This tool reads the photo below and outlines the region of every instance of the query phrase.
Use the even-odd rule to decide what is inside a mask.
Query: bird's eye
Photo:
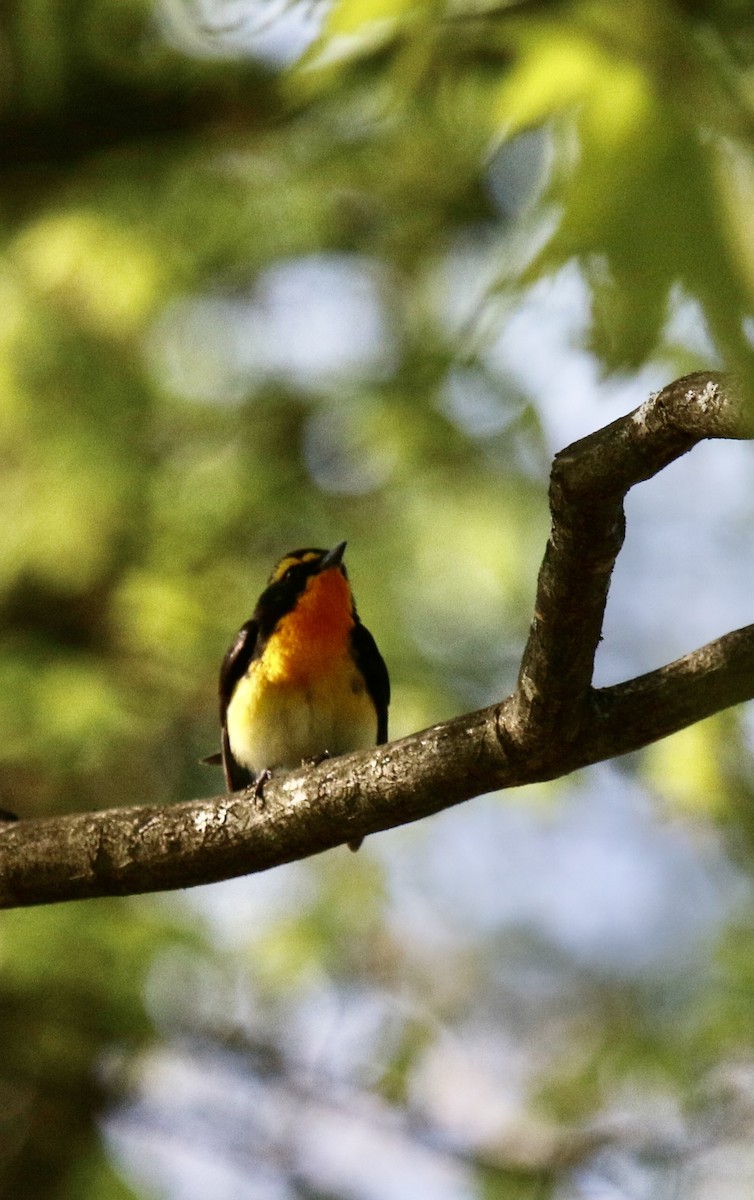
[[[282,577],[283,581],[288,581],[292,580],[295,574],[296,570],[296,566],[290,566],[284,573]]]

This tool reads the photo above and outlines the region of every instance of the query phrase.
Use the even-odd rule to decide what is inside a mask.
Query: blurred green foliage
[[[357,600],[392,669],[394,736],[501,696],[514,685],[546,529],[547,445],[538,408],[496,348],[508,321],[536,285],[577,264],[591,303],[584,340],[607,375],[659,361],[668,376],[710,360],[750,373],[754,267],[754,31],[748,4],[693,0],[549,0],[453,5],[430,0],[334,0],[330,5],[131,0],[8,0],[0,15],[0,618],[0,805],[28,816],[133,803],[167,804],[221,787],[198,760],[216,746],[215,679],[220,658],[282,551],[346,538]],[[490,896],[506,881],[477,867],[479,847],[496,844],[494,805],[443,842],[412,830],[360,853],[289,868],[280,882],[238,883],[194,898],[86,905],[5,915],[0,926],[0,1196],[81,1200],[160,1195],[201,1195],[311,1197],[409,1194],[396,1177],[422,1178],[433,1197],[585,1197],[609,1147],[614,1196],[633,1195],[630,1180],[685,1179],[696,1147],[735,1093],[734,1064],[751,1057],[751,915],[746,903],[710,945],[694,942],[697,966],[598,968],[549,944],[527,919],[471,918],[432,856]],[[750,750],[739,718],[727,716],[670,740],[624,768],[703,843],[727,848],[721,874],[748,896],[752,845]],[[613,1120],[615,1112],[674,1115],[688,1135],[640,1150]],[[671,318],[685,304],[695,305],[708,349],[677,343]],[[523,801],[544,837],[562,791]],[[317,1165],[316,1145],[342,1146],[341,1176]]]

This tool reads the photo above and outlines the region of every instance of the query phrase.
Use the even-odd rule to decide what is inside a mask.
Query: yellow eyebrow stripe
[[[315,552],[310,551],[301,556],[289,555],[283,558],[276,566],[270,578],[270,583],[278,582],[290,567],[303,563],[310,562],[315,560],[320,556]]]

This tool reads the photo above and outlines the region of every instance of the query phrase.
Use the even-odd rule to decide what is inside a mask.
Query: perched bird
[[[229,792],[257,783],[259,787],[271,772],[386,742],[390,685],[387,669],[374,640],[358,616],[343,560],[345,541],[330,550],[304,548],[287,553],[275,567],[250,619],[243,625],[222,663],[219,685],[222,750],[221,759]],[[347,844],[357,851],[362,838]]]

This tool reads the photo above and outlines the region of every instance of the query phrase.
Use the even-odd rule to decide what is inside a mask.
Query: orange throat
[[[350,632],[354,625],[351,596],[349,584],[339,569],[331,569],[311,578],[293,610],[281,619],[265,646],[262,659],[263,670],[271,682],[302,684],[328,670],[332,663],[339,660],[348,651]]]

